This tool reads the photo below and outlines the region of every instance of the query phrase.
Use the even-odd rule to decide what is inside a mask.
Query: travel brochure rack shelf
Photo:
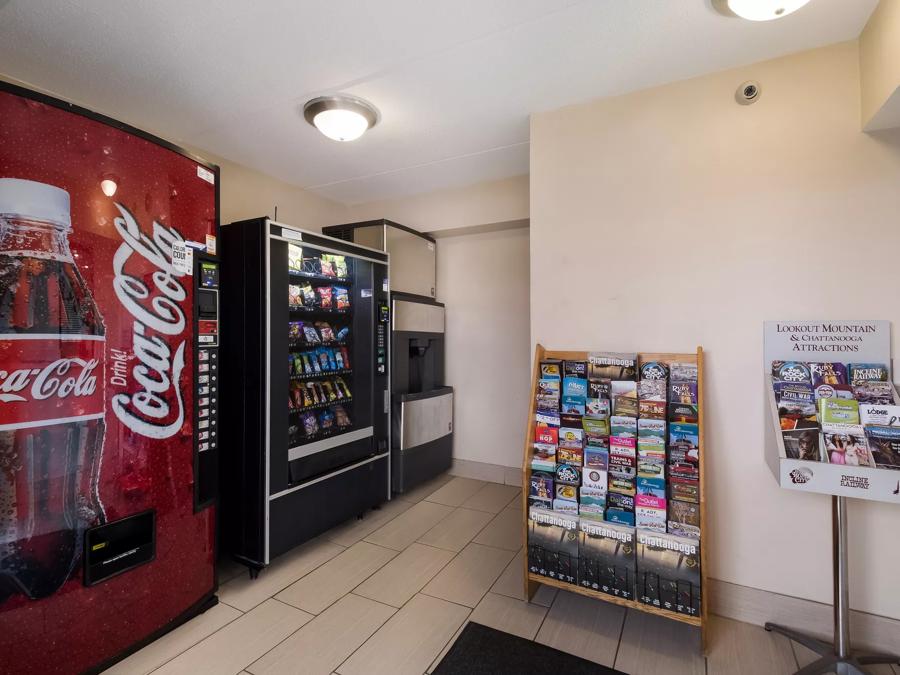
[[[787,489],[894,503],[900,503],[900,471],[890,468],[859,466],[798,459],[790,456],[785,446],[771,372],[773,361],[853,361],[857,363],[880,363],[890,367],[892,363],[890,321],[845,321],[814,322],[794,321],[789,322],[769,321],[765,323],[764,342],[764,390],[768,420],[765,437],[766,461],[780,486]],[[859,339],[851,344],[857,349],[851,352],[812,352],[805,356],[793,350],[804,335],[814,334],[820,341],[830,337],[825,328],[835,330],[840,327]],[[900,404],[900,397],[895,384],[892,393],[895,405]],[[819,343],[833,349],[838,347],[823,341]],[[847,334],[842,332],[834,341]]]
[[[692,363],[697,365],[699,457],[700,558],[701,595],[699,616],[691,616],[655,607],[635,600],[625,599],[573,584],[529,572],[528,554],[524,556],[524,583],[525,597],[530,600],[541,584],[579,594],[635,610],[664,617],[700,628],[702,649],[706,649],[709,586],[707,582],[707,568],[706,552],[709,546],[706,522],[705,456],[707,451],[704,434],[705,407],[703,401],[703,349],[698,347],[696,353],[638,353],[639,363],[652,361]],[[523,507],[523,539],[527,547],[529,527],[529,491],[532,474],[531,461],[534,453],[536,401],[535,395],[541,375],[540,363],[548,359],[588,361],[590,351],[570,351],[548,350],[538,343],[535,349],[529,412],[524,450],[522,503]]]

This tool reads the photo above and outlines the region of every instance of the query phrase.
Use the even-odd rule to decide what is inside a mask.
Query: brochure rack
[[[703,349],[698,347],[696,353],[638,353],[640,362],[658,361],[695,363],[698,368],[699,437],[700,495],[701,560],[700,571],[702,592],[700,602],[701,606],[699,616],[691,616],[655,607],[638,601],[620,598],[577,585],[530,573],[528,567],[528,556],[524,556],[524,574],[525,596],[530,600],[540,584],[551,586],[635,610],[657,615],[699,627],[701,632],[701,642],[704,652],[706,648],[706,637],[708,596],[706,552],[709,546],[706,523],[705,456],[707,451],[704,438],[704,415],[705,407],[703,401],[704,376],[703,371]],[[528,542],[528,498],[531,475],[531,461],[533,453],[536,402],[533,393],[537,390],[541,361],[548,359],[573,360],[587,361],[590,352],[549,350],[538,344],[535,349],[532,382],[532,394],[527,423],[523,465],[523,540]]]
[[[766,461],[782,488],[832,495],[832,511],[834,614],[834,641],[830,644],[776,624],[767,623],[764,628],[786,636],[818,654],[821,658],[800,671],[805,675],[835,672],[857,675],[865,675],[864,664],[900,663],[896,654],[861,654],[851,650],[849,631],[848,555],[846,501],[847,497],[900,503],[900,470],[794,459],[788,456],[783,439],[771,374],[771,363],[776,360],[813,362],[826,361],[886,364],[891,368],[891,329],[889,321],[767,321],[764,327],[764,381],[768,420],[766,427]],[[896,404],[900,401],[894,384],[893,396]]]

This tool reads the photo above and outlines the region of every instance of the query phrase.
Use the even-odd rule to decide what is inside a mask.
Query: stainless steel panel
[[[392,309],[393,321],[392,330],[397,331],[444,333],[445,329],[445,308],[440,306],[402,300],[394,300]]]
[[[312,455],[347,443],[352,442],[373,436],[374,430],[372,426],[352,431],[304,445],[299,446],[289,449],[288,454],[289,461]]]
[[[452,433],[453,392],[449,392],[445,395],[401,402],[400,410],[401,418],[401,431],[400,446],[401,450],[421,445]]]
[[[353,232],[353,239],[354,243],[360,244],[374,249],[385,250],[385,226],[382,224],[356,228]]]
[[[436,256],[435,243],[400,228],[387,226],[385,234],[387,251],[391,257],[391,290],[435,298],[436,276]]]

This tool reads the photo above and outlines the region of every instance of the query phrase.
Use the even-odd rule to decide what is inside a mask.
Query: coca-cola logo
[[[97,379],[93,372],[99,363],[97,359],[60,358],[41,369],[21,369],[10,372],[0,369],[0,402],[27,402],[27,398],[18,393],[30,387],[30,395],[33,400],[45,400],[55,396],[63,400],[69,396],[82,397],[92,396],[96,392]]]
[[[153,221],[151,237],[142,232],[132,214],[121,204],[115,203],[121,215],[114,220],[116,229],[123,240],[113,258],[113,289],[122,306],[134,318],[132,348],[135,362],[131,374],[139,388],[136,392],[115,394],[111,400],[112,408],[119,420],[132,431],[149,438],[160,439],[169,438],[179,431],[185,419],[183,395],[180,385],[180,377],[185,364],[186,341],[181,337],[188,321],[181,304],[188,298],[185,288],[179,280],[185,274],[174,267],[172,251],[174,243],[184,241],[178,231]],[[151,287],[125,269],[135,253],[155,267],[151,277],[153,282]]]

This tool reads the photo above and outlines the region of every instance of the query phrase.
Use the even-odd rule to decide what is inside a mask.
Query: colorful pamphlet
[[[855,400],[848,400],[832,398],[827,398],[818,400],[819,412],[819,418],[822,423],[836,423],[859,424],[860,420],[859,413],[859,403]]]
[[[885,364],[869,363],[856,363],[849,365],[849,372],[850,384],[857,384],[865,382],[878,381],[889,382],[889,369]]]
[[[869,404],[865,405],[860,405],[860,418],[863,425],[869,425],[893,427],[900,427],[900,406],[896,405],[876,405]]]

